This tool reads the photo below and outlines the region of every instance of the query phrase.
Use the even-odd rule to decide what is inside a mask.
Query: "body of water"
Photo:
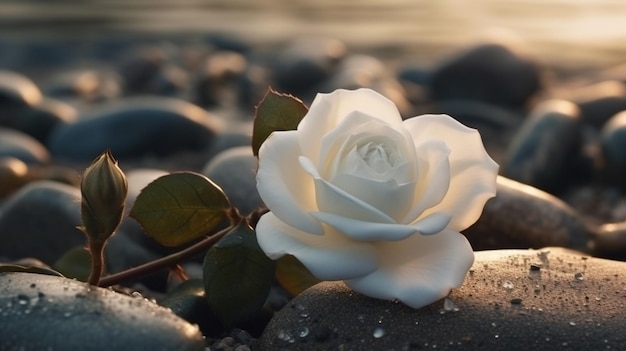
[[[626,59],[626,2],[619,0],[546,0],[427,0],[344,0],[168,0],[0,0],[0,39],[24,40],[51,36],[88,39],[123,34],[173,35],[216,32],[229,33],[255,44],[262,45],[281,42],[301,36],[322,36],[340,38],[351,48],[358,50],[374,50],[381,55],[390,57],[409,57],[414,60],[430,60],[480,40],[503,37],[523,42],[535,55],[550,64],[581,68],[603,66],[619,63]]]

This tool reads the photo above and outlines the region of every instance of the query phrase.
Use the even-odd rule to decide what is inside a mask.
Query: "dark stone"
[[[200,152],[212,144],[216,132],[220,129],[220,122],[210,114],[196,106],[181,100],[161,98],[136,98],[106,107],[89,117],[82,118],[74,123],[57,128],[51,136],[49,142],[49,148],[53,156],[78,161],[90,161],[109,147],[117,159],[128,159],[139,158],[151,155],[162,156],[170,155],[183,151]]]
[[[408,100],[403,87],[380,59],[367,55],[350,55],[340,61],[332,77],[324,82],[319,90],[323,92],[329,92],[339,89],[348,89],[369,88],[376,91],[394,102],[403,117],[408,117],[411,105]]]
[[[42,84],[41,88],[46,96],[61,98],[76,98],[90,102],[107,100],[118,97],[122,89],[119,76],[112,72],[86,69],[84,70],[74,70],[57,74],[47,80]]]
[[[476,252],[476,260],[462,287],[451,292],[447,299],[416,310],[397,302],[372,299],[352,291],[343,282],[325,282],[314,286],[295,298],[283,309],[276,314],[259,340],[261,350],[402,350],[426,349],[449,350],[512,350],[547,349],[594,350],[620,348],[626,341],[622,323],[625,317],[622,274],[626,268],[625,263],[588,257],[576,252],[557,248],[547,248],[538,251],[526,250],[500,250]],[[540,272],[529,272],[529,263],[539,259],[546,265]],[[318,338],[316,330],[327,330],[326,338]]]
[[[207,58],[198,78],[194,89],[195,99],[199,105],[209,107],[221,106],[226,107],[236,107],[239,99],[237,95],[240,81],[242,80],[247,68],[247,59],[242,55],[235,52],[217,52],[212,54]]]
[[[231,148],[215,156],[201,172],[208,177],[223,189],[230,201],[242,214],[246,215],[258,208],[264,206],[256,187],[256,181],[257,159],[252,153],[252,149],[247,146],[241,147]]]
[[[582,178],[587,181],[591,171],[583,172],[576,170],[575,165],[583,165],[581,152],[582,144],[582,124],[578,107],[573,103],[562,100],[548,100],[538,105],[531,113],[514,137],[507,151],[506,161],[502,165],[501,174],[510,178],[555,194],[561,192],[565,187]]]
[[[32,137],[19,131],[12,129],[0,127],[0,157],[14,157],[28,164],[40,164],[47,163],[50,158],[48,151],[41,143]]]
[[[74,107],[59,100],[48,98],[44,98],[40,103],[34,106],[11,108],[5,108],[0,116],[0,126],[11,128],[27,134],[44,144],[46,143],[49,136],[56,127],[75,121],[78,113]]]
[[[149,91],[149,86],[158,74],[167,60],[167,53],[161,48],[156,46],[152,47],[143,47],[120,66],[119,73],[123,80],[124,90],[130,93],[140,93]]]
[[[28,273],[0,273],[0,305],[2,309],[0,316],[0,349],[5,350],[113,350],[189,350],[205,350],[205,343],[197,326],[193,325],[178,317],[169,310],[141,298],[135,298],[73,280],[60,277]]]
[[[3,109],[11,107],[19,107],[32,106],[37,104],[41,101],[42,97],[41,93],[38,87],[27,77],[15,72],[0,70],[0,114],[4,114]]]
[[[74,247],[80,245],[85,245],[86,239],[85,234],[76,228],[81,224],[80,207],[80,192],[78,188],[51,181],[36,181],[25,186],[9,197],[3,205],[0,215],[0,256],[4,256],[10,259],[17,259],[25,257],[35,257],[50,265],[57,261],[62,255]]]
[[[346,49],[345,44],[336,39],[305,39],[299,38],[278,54],[275,64],[272,65],[273,69],[273,79],[275,87],[278,91],[292,94],[299,97],[303,97],[311,95],[312,91],[316,90],[322,82],[331,77],[335,71],[338,63],[342,60],[346,53]]]
[[[538,189],[498,175],[496,197],[488,200],[481,216],[475,224],[463,231],[475,250],[481,250],[503,248],[539,248],[547,246],[554,246],[567,247],[583,251],[589,251],[588,242],[595,233],[596,229],[584,221],[580,215],[568,205],[559,199]]]
[[[29,168],[24,162],[14,157],[0,157],[0,198],[3,198],[17,190],[28,181],[27,179]]]
[[[597,83],[576,88],[569,89],[568,93],[565,97],[579,106],[581,111],[581,117],[584,122],[599,128],[613,116],[619,112],[626,110],[626,86],[622,82],[611,80]]]
[[[620,112],[614,116],[607,122],[602,130],[601,139],[601,144],[603,164],[602,174],[605,181],[612,185],[616,185],[622,188],[626,188],[626,112]]]
[[[521,108],[542,87],[541,76],[538,64],[532,59],[517,52],[511,47],[498,44],[481,44],[464,51],[444,62],[432,72],[430,83],[430,93],[433,100],[458,99],[472,99],[506,107]]]

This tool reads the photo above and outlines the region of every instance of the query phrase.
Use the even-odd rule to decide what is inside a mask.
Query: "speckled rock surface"
[[[626,263],[594,258],[560,248],[546,248],[539,250],[498,250],[477,252],[475,262],[462,287],[452,291],[448,298],[417,310],[395,302],[371,299],[352,291],[340,282],[327,282],[316,285],[294,299],[273,318],[259,341],[263,350],[421,350],[425,349],[452,350],[534,350],[547,349],[580,350],[621,349],[625,344],[624,321],[626,317]]]
[[[190,324],[170,311],[140,297],[136,298],[120,294],[107,289],[93,287],[77,281],[59,277],[28,273],[0,273],[0,350],[148,350],[152,351],[159,350],[204,350],[204,341],[198,327]]]

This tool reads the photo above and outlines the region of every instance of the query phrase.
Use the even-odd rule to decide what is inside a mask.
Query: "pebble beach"
[[[295,298],[275,283],[262,313],[248,323],[226,330],[207,315],[203,294],[201,258],[183,264],[189,280],[182,284],[165,270],[116,288],[87,290],[73,279],[62,282],[66,289],[23,273],[0,273],[0,323],[15,326],[0,332],[0,350],[18,350],[30,329],[64,321],[24,349],[68,349],[97,336],[103,339],[93,350],[118,348],[212,350],[364,350],[371,346],[383,350],[452,349],[524,349],[530,336],[534,347],[576,350],[625,348],[626,340],[615,322],[626,317],[626,106],[626,26],[617,23],[626,17],[626,7],[607,0],[596,4],[549,2],[511,2],[508,6],[485,0],[471,6],[459,1],[417,5],[401,0],[385,6],[373,1],[338,5],[326,0],[315,5],[298,0],[288,5],[267,0],[253,3],[217,1],[209,5],[186,0],[178,4],[116,3],[0,4],[0,261],[60,269],[59,259],[71,250],[85,245],[85,235],[75,227],[80,224],[80,173],[99,154],[109,147],[129,179],[128,209],[145,185],[169,172],[192,171],[206,175],[223,189],[233,204],[245,215],[263,206],[255,181],[256,160],[250,147],[255,107],[269,88],[301,98],[307,106],[318,92],[371,87],[394,102],[404,119],[427,113],[445,113],[480,131],[487,151],[500,166],[497,197],[489,201],[479,221],[464,232],[478,256],[464,286],[444,300],[422,310],[412,310],[395,302],[370,300],[346,289],[341,283],[324,283]],[[169,251],[149,239],[134,220],[126,217],[105,250],[111,274],[165,256]],[[124,310],[98,305],[94,296],[106,296],[112,303],[132,306]],[[113,334],[88,325],[100,315]],[[82,325],[87,326],[81,336],[60,339]],[[121,341],[106,344],[111,334]]]

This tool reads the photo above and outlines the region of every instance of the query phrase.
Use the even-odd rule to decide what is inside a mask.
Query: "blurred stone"
[[[626,110],[613,116],[605,125],[602,130],[601,139],[601,145],[603,162],[602,174],[605,181],[612,185],[616,185],[622,188],[626,188]]]
[[[51,181],[38,181],[28,184],[10,196],[3,205],[0,215],[0,255],[13,259],[18,259],[24,257],[35,257],[46,263],[51,265],[69,250],[76,246],[85,244],[87,237],[76,227],[81,224],[80,209],[80,192],[78,188]]]
[[[626,341],[623,331],[624,303],[622,274],[626,267],[626,263],[592,258],[576,252],[552,247],[539,250],[500,250],[476,252],[476,260],[462,287],[453,290],[447,298],[420,309],[412,309],[398,302],[373,299],[352,291],[343,282],[324,282],[309,289],[295,298],[284,308],[275,315],[259,340],[261,350],[409,350],[426,349],[449,350],[524,350],[555,349],[582,350],[619,349]]]
[[[387,68],[382,61],[374,57],[366,55],[349,55],[341,61],[332,77],[326,81],[324,83],[319,91],[330,92],[339,89],[348,89],[369,88],[376,91],[394,102],[403,117],[407,117],[411,106],[406,96],[406,92],[402,86]]]
[[[432,72],[430,80],[430,93],[433,100],[456,99],[472,99],[510,108],[522,108],[533,95],[538,92],[542,85],[539,65],[531,58],[520,53],[511,47],[498,44],[481,44],[464,51],[444,62]]]
[[[46,143],[49,136],[56,127],[70,123],[77,119],[78,113],[74,107],[62,101],[49,98],[44,98],[41,102],[34,106],[11,108],[3,109],[3,113],[0,114],[0,126],[11,128],[27,134],[33,137],[42,143]]]
[[[319,85],[333,75],[337,68],[337,64],[343,59],[346,53],[346,48],[344,43],[336,39],[314,38],[298,38],[282,51],[278,53],[276,61],[273,65],[273,79],[275,87],[279,92],[292,94],[298,97],[304,98],[319,90]]]
[[[51,136],[48,144],[52,154],[56,157],[79,161],[90,161],[109,147],[117,159],[141,158],[149,155],[160,156],[171,155],[181,151],[201,151],[211,145],[217,132],[221,129],[221,122],[197,106],[181,100],[155,97],[127,99],[119,103],[107,106],[89,116],[67,125],[57,128]]]
[[[206,166],[201,172],[221,187],[228,197],[233,206],[239,210],[243,216],[264,205],[256,187],[256,181],[257,159],[253,155],[251,147],[236,147],[224,151],[215,156]]]
[[[0,315],[0,350],[45,350],[49,349],[68,350],[109,350],[113,349],[152,350],[205,350],[205,342],[197,326],[188,323],[168,310],[142,298],[135,298],[66,278],[30,273],[0,273],[0,303],[4,311]],[[38,331],[35,338],[32,334],[34,330]]]
[[[582,217],[567,204],[554,196],[535,188],[498,175],[497,180],[497,192],[495,197],[488,200],[478,221],[463,232],[470,242],[475,250],[481,250],[505,248],[540,248],[546,246],[555,246],[566,247],[582,251],[589,251],[588,242],[595,232],[595,228],[586,223]]]
[[[596,127],[601,127],[605,123],[614,115],[626,109],[626,86],[622,82],[610,80],[580,87],[569,89],[567,93],[563,94],[567,99],[575,103],[580,107],[582,120]]]
[[[576,163],[580,164],[582,143],[582,123],[580,119],[580,111],[576,105],[570,102],[562,100],[547,100],[535,107],[512,140],[507,151],[507,157],[501,169],[501,174],[507,177],[552,193],[557,193],[573,182],[590,175],[590,171],[586,172],[574,171]]]
[[[217,52],[212,54],[207,58],[203,68],[199,73],[199,77],[195,87],[195,100],[202,106],[210,107],[219,106],[232,107],[237,105],[239,82],[246,71],[247,65],[247,60],[243,55],[235,52]]]
[[[125,90],[130,93],[137,93],[148,92],[148,88],[151,83],[159,73],[162,67],[167,60],[167,53],[161,48],[155,46],[153,47],[146,47],[142,48],[121,65],[119,69],[119,73],[122,78]]]
[[[50,156],[48,150],[38,141],[32,137],[19,131],[12,129],[0,127],[0,157],[14,157],[28,164],[39,164],[48,163]]]
[[[121,92],[121,78],[116,74],[112,72],[89,69],[75,70],[58,73],[44,82],[42,85],[42,90],[46,96],[61,98],[78,98],[90,102],[106,100],[118,97]]]
[[[3,70],[0,70],[0,113],[2,113],[2,109],[10,107],[20,107],[37,105],[42,100],[42,95],[38,87],[27,77],[15,72]]]
[[[29,171],[28,166],[22,161],[14,157],[0,157],[0,198],[3,198],[20,188],[23,184],[27,182],[27,176]]]

